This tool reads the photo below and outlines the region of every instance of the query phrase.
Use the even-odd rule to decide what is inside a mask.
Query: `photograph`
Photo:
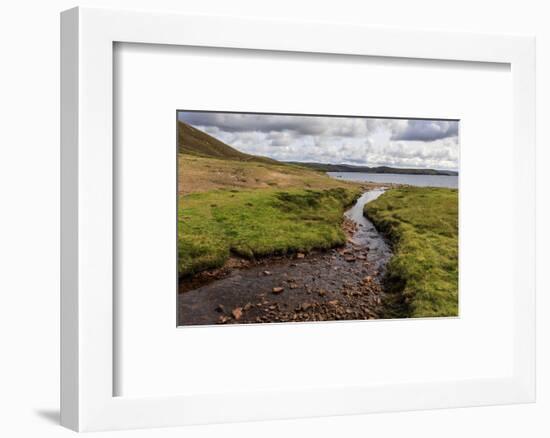
[[[459,317],[459,120],[391,117],[227,112],[179,110],[177,114],[177,267],[178,271],[177,326],[379,320],[383,319]]]

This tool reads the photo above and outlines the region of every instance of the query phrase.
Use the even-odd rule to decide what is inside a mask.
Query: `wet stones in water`
[[[221,315],[218,320],[219,325],[220,324],[224,324],[230,321],[230,318],[228,317],[229,316]]]
[[[243,311],[241,307],[238,307],[232,310],[232,316],[236,319],[234,320],[239,320],[242,316],[243,315]]]

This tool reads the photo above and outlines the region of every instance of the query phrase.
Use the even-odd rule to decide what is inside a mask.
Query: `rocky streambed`
[[[213,324],[345,320],[379,319],[382,309],[382,290],[380,282],[391,253],[389,247],[370,221],[363,216],[363,208],[366,203],[375,199],[383,193],[383,188],[366,191],[345,214],[343,226],[347,236],[347,242],[343,247],[327,251],[312,252],[307,254],[300,253],[290,256],[272,257],[254,262],[234,260],[222,269],[204,273],[190,282],[182,281],[178,298],[178,325],[209,325]]]

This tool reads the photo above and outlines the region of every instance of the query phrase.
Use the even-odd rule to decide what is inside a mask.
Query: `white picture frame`
[[[61,424],[75,430],[84,431],[275,419],[450,407],[533,402],[535,398],[535,48],[534,37],[388,29],[309,22],[278,21],[80,8],[62,12],[61,19],[61,337]],[[514,190],[509,197],[516,215],[512,241],[515,270],[513,274],[514,301],[513,372],[507,377],[372,385],[368,387],[325,387],[271,391],[217,393],[156,397],[135,397],[115,396],[115,357],[113,277],[113,49],[118,42],[327,54],[495,63],[510,64],[512,78],[513,102]]]

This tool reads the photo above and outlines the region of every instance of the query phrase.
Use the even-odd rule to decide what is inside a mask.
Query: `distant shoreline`
[[[366,182],[384,184],[394,184],[410,186],[427,187],[437,187],[453,189],[458,189],[459,183],[459,177],[454,175],[417,174],[393,173],[381,173],[349,172],[325,172],[329,177],[345,181],[361,183]]]
[[[364,173],[387,174],[400,174],[423,175],[459,176],[457,171],[429,169],[399,168],[386,166],[368,167],[370,166],[359,166],[344,164],[330,164],[310,162],[284,162],[286,163],[305,167],[325,172],[349,172]]]

